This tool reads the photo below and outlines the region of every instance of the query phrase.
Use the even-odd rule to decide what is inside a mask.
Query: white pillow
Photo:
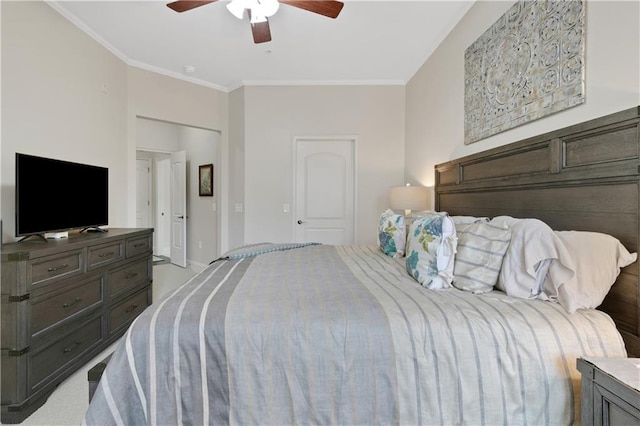
[[[415,218],[410,226],[407,244],[407,250],[406,269],[411,276],[424,286],[430,289],[442,289],[451,287],[456,249],[456,230],[453,222],[448,215],[440,213],[435,213]]]
[[[378,241],[380,249],[387,255],[396,258],[404,256],[405,252],[406,236],[405,218],[401,215],[395,214],[392,210],[388,209],[382,213],[379,219],[378,232]]]
[[[606,234],[582,231],[556,231],[556,234],[564,244],[572,256],[575,267],[575,275],[558,288],[558,301],[568,312],[572,313],[579,309],[592,309],[598,307],[602,302],[620,273],[620,269],[633,263],[637,258],[637,253],[632,254],[615,238]]]
[[[558,288],[573,276],[574,272],[573,264],[570,255],[561,240],[548,225],[537,219],[517,219],[507,216],[500,216],[492,219],[489,223],[498,224],[506,224],[511,231],[511,241],[504,258],[496,287],[511,296],[528,299],[556,300]],[[545,259],[549,259],[548,270],[545,264]],[[544,275],[548,276],[548,281],[543,280]],[[546,274],[539,276],[537,275],[544,273],[546,268]],[[549,285],[542,286],[546,281]]]
[[[478,222],[465,225],[456,225],[457,245],[457,251],[455,256],[453,286],[459,289],[472,292],[476,294],[490,292],[497,283],[503,260],[511,239],[511,231],[506,227],[484,222]]]

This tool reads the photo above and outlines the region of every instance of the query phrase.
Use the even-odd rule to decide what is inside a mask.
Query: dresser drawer
[[[94,246],[88,248],[88,269],[94,268],[120,260],[124,258],[124,241],[118,241],[116,242],[102,245]]]
[[[33,336],[40,331],[86,309],[102,300],[102,292],[103,276],[96,276],[89,280],[84,281],[53,296],[34,298],[31,308],[32,313],[31,332]]]
[[[152,251],[152,239],[151,235],[143,235],[145,236],[128,238],[126,241],[126,257],[128,258],[133,257],[139,254]]]
[[[50,345],[32,354],[30,358],[31,369],[29,377],[29,388],[37,387],[44,380],[71,362],[93,346],[101,341],[102,335],[102,317],[96,317],[87,322],[82,322],[82,326],[64,335],[57,339]]]
[[[131,263],[124,267],[111,272],[109,279],[109,295],[114,296],[129,289],[130,290],[149,281],[151,277],[151,264],[150,259],[146,258]]]
[[[109,328],[111,334],[124,324],[128,324],[143,311],[149,304],[150,301],[149,286],[143,290],[134,294],[123,301],[112,307],[109,313]]]
[[[41,258],[35,259],[30,262],[31,280],[31,285],[40,285],[77,274],[82,273],[82,251],[78,250],[50,256],[46,256]]]

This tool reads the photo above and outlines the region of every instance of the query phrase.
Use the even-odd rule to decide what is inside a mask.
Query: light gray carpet
[[[153,263],[154,267],[156,265],[170,263],[170,258],[169,258],[165,256],[155,256],[154,254],[153,259]]]

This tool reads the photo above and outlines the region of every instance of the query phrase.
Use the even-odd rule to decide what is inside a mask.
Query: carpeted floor
[[[157,265],[170,263],[170,258],[169,258],[165,256],[155,256],[154,254],[153,259],[153,265]]]

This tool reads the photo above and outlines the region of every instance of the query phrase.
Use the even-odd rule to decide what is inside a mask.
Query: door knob
[[[300,225],[304,224],[305,222],[301,220],[299,220],[296,222]]]
[[[184,219],[184,217],[185,216],[181,215],[177,217],[180,219]]]

